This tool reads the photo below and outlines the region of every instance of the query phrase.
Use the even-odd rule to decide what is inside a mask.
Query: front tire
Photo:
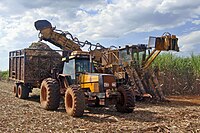
[[[117,103],[116,106],[117,111],[123,113],[132,113],[133,111],[133,109],[135,105],[135,98],[131,89],[128,88],[128,86],[123,86],[123,85],[119,87],[118,86],[118,91],[120,94],[120,98]]]
[[[55,110],[59,107],[60,101],[60,94],[59,85],[56,79],[48,78],[46,79],[44,79],[41,85],[40,95],[40,99],[41,107],[47,110]]]
[[[74,117],[79,117],[83,116],[85,105],[85,100],[84,93],[79,89],[81,88],[74,86],[70,86],[72,87],[67,88],[65,95],[65,106],[67,114]]]

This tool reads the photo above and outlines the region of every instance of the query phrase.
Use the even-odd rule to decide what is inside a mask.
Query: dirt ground
[[[0,132],[21,132],[28,133],[32,132],[36,133],[37,132],[41,133],[50,132],[117,132],[167,132],[175,132],[179,133],[184,132],[189,132],[193,133],[200,132],[200,97],[190,97],[192,96],[184,97],[178,97],[174,96],[169,98],[170,102],[157,103],[137,102],[134,112],[129,114],[123,114],[116,112],[115,107],[94,107],[96,108],[88,107],[85,111],[84,116],[80,118],[75,118],[67,116],[65,111],[64,106],[60,106],[60,108],[56,111],[48,111],[44,110],[40,107],[39,100],[38,90],[37,89],[33,92],[28,100],[22,100],[15,97],[12,92],[12,84],[10,83],[0,81]]]

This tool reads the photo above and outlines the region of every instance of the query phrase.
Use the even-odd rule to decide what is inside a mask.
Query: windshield
[[[72,60],[68,61],[70,62],[65,62],[64,65],[63,74],[67,74],[71,75],[71,78],[74,79],[80,75],[80,73],[90,72],[90,61],[87,59],[74,59]],[[92,64],[92,72],[94,72],[94,68]]]
[[[119,52],[119,56],[121,60],[120,64],[121,63],[126,63],[124,62],[130,63],[131,59],[131,54],[129,55],[127,54],[127,50],[125,49],[126,50],[122,50]],[[129,50],[129,52],[130,52],[130,51]]]
[[[75,60],[69,60],[71,61],[67,62],[64,63],[63,74],[67,74],[71,75],[71,78],[74,79],[75,79]]]
[[[88,59],[87,60],[85,59],[76,59],[76,72],[79,73],[90,72],[90,63]],[[92,68],[92,72],[94,72],[93,67]]]

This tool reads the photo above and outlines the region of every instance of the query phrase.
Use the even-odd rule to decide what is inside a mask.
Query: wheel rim
[[[71,94],[67,94],[66,101],[67,108],[72,108],[73,106],[73,99]]]
[[[22,87],[20,85],[18,88],[18,96],[20,97],[22,93]]]
[[[14,88],[13,92],[14,90],[14,94],[18,93],[17,92],[17,86],[15,84]]]
[[[47,100],[47,91],[46,87],[43,86],[41,90],[41,92],[42,100],[45,101]]]

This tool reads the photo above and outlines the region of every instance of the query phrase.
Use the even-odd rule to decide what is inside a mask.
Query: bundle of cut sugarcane
[[[62,62],[61,55],[57,52],[53,50],[46,44],[42,42],[34,42],[28,47],[30,48],[25,49],[26,53],[26,59],[25,63],[26,71],[25,73],[26,79],[31,80],[41,80],[48,77],[51,77],[51,70],[53,69],[57,69],[60,73],[62,70]]]

